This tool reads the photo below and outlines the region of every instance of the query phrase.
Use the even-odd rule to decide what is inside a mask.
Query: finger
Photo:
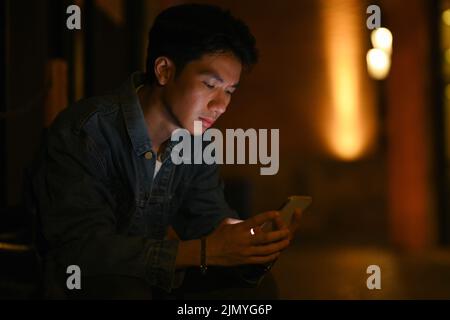
[[[262,227],[263,226],[256,226],[252,228],[254,232],[255,236],[256,235],[263,233],[264,233],[264,231]]]
[[[258,228],[263,232],[270,232],[275,230],[273,226],[273,223],[271,222],[267,222],[262,225],[256,228]]]
[[[293,237],[300,227],[301,218],[302,214],[302,210],[298,208],[296,208],[292,217],[291,216],[291,220],[289,228],[291,232],[291,234]]]
[[[279,216],[279,212],[277,211],[269,211],[254,216],[248,219],[239,225],[244,228],[249,229],[253,227],[260,226],[266,222],[273,220],[275,217]]]
[[[290,234],[290,230],[288,229],[282,229],[284,230],[280,230],[268,232],[255,232],[255,234],[251,239],[250,243],[254,245],[261,245],[279,241],[288,238]]]
[[[294,213],[291,218],[291,223],[294,222],[295,222],[299,223],[302,215],[303,213],[302,209],[298,208],[295,208]]]
[[[248,258],[247,263],[250,264],[265,264],[273,261],[277,259],[280,255],[280,253],[279,252],[268,256],[256,256]]]
[[[256,226],[252,228],[250,228],[250,233],[251,237],[249,239],[249,243],[253,244],[255,237],[261,237],[265,232],[262,228],[261,226]]]
[[[290,241],[287,239],[265,245],[259,246],[253,246],[249,251],[251,256],[265,256],[273,254],[277,252],[279,252],[285,249],[289,246]]]
[[[170,240],[180,240],[179,236],[177,234],[171,225],[170,227],[169,225],[167,232],[167,239]]]
[[[275,226],[277,230],[288,229],[288,227],[284,221],[280,216],[279,216],[274,219]]]

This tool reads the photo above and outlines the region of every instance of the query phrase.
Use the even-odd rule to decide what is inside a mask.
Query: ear
[[[163,56],[156,58],[154,65],[154,69],[155,75],[157,82],[160,86],[165,86],[175,73],[175,66],[173,62],[168,58]]]

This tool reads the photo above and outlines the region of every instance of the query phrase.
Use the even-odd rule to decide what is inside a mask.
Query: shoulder
[[[57,117],[51,127],[51,131],[64,132],[79,135],[84,131],[94,130],[108,121],[108,116],[117,114],[120,108],[119,97],[115,95],[107,95],[103,96],[100,96],[83,99],[71,105],[62,111]]]
[[[124,139],[124,127],[121,115],[120,101],[118,95],[106,95],[81,100],[71,105],[60,113],[48,130],[46,137],[46,147],[53,151],[57,151],[61,153],[69,154],[82,162],[93,163],[94,167],[103,171],[107,168],[111,153],[112,144],[117,145],[121,145]]]

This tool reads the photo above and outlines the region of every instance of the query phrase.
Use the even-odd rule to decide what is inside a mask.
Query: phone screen
[[[280,212],[280,216],[283,220],[286,225],[290,225],[291,218],[296,208],[300,208],[303,212],[312,202],[312,197],[308,196],[290,196],[283,205],[282,205],[278,211]],[[268,222],[270,223],[265,223],[262,227],[263,231],[273,231],[274,227],[272,222]]]
[[[300,208],[303,212],[312,202],[312,198],[309,196],[290,196],[286,202],[280,209],[280,213],[281,217],[286,224],[289,225],[292,216],[296,208]]]

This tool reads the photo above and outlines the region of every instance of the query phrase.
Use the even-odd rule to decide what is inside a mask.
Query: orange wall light
[[[353,161],[363,156],[370,148],[374,132],[374,101],[373,90],[370,85],[368,79],[364,74],[365,70],[365,51],[362,45],[365,31],[365,20],[364,11],[359,0],[339,0],[335,1],[321,1],[324,27],[325,54],[328,96],[322,111],[321,120],[322,125],[321,130],[328,151],[335,157],[344,161]]]

